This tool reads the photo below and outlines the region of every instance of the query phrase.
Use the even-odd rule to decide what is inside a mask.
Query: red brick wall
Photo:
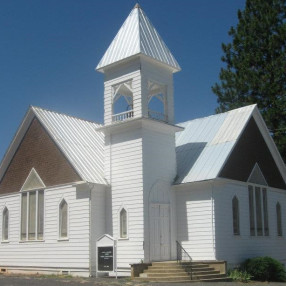
[[[41,124],[38,119],[34,118],[14,156],[0,183],[0,194],[15,192],[19,191],[24,183],[32,168],[36,170],[46,186],[50,186],[78,181],[81,179],[53,141]]]

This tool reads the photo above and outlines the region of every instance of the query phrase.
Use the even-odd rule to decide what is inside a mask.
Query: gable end
[[[16,192],[20,191],[32,168],[36,169],[46,187],[56,185],[69,183],[82,180],[51,138],[46,131],[37,118],[34,118],[29,127],[11,161],[5,173],[0,182],[0,194]]]
[[[285,183],[276,164],[270,151],[255,121],[253,116],[249,121],[246,127],[238,141],[235,146],[222,170],[220,171],[219,176],[220,177],[241,181],[247,182],[250,175],[252,171],[253,167],[256,163],[258,164],[269,186],[281,189],[286,189]]]

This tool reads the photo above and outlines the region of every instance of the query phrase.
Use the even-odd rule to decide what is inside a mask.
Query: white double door
[[[150,207],[150,261],[165,261],[170,259],[170,204],[151,204]]]

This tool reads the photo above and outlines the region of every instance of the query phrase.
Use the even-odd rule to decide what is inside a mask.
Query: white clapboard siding
[[[95,275],[96,273],[96,243],[99,238],[106,233],[106,229],[105,224],[106,223],[105,218],[106,209],[105,208],[105,188],[102,186],[97,186],[91,190],[91,242],[90,246],[91,268],[91,275]]]
[[[111,192],[106,191],[106,232],[118,239],[117,258],[118,271],[130,269],[130,264],[140,262],[141,259],[144,259],[143,244],[144,239],[143,230],[143,183],[142,150],[141,130],[133,130],[119,134],[113,134],[108,139],[105,152],[109,158],[106,161],[105,176],[110,181],[111,187]],[[119,213],[122,207],[126,208],[128,219],[128,239],[120,239],[119,228]],[[112,212],[112,217],[109,216]]]
[[[0,197],[0,211],[6,206],[9,210],[9,243],[2,242],[0,245],[0,266],[4,268],[9,267],[16,269],[20,267],[30,268],[51,269],[58,271],[62,269],[70,271],[82,275],[89,276],[89,201],[88,192],[82,191],[77,191],[75,187],[61,187],[61,188],[45,191],[44,241],[38,242],[34,241],[24,242],[20,242],[20,225],[21,217],[20,213],[21,201],[21,197],[20,193]],[[59,235],[58,231],[59,225],[59,204],[64,197],[68,205],[68,225],[69,241],[59,241]],[[0,221],[2,222],[2,212]]]
[[[249,209],[248,186],[246,183],[233,182],[233,183],[228,182],[228,183],[217,185],[214,190],[215,208],[216,236],[216,258],[219,259],[227,260],[230,267],[234,267],[248,258],[259,256],[270,256],[279,260],[286,265],[286,207],[286,192],[282,190],[281,191],[269,188],[267,188],[268,206],[269,236],[250,236]],[[232,200],[235,195],[239,199],[240,227],[240,235],[233,235],[232,208]],[[282,215],[283,237],[277,237],[276,205],[278,201],[280,202]]]
[[[210,184],[206,183],[193,185],[187,190],[182,191],[180,190],[176,190],[177,213],[177,238],[183,247],[194,260],[215,260],[214,247],[215,239],[212,194],[212,190]]]
[[[144,215],[145,241],[144,239],[145,251],[145,258],[147,262],[151,256],[150,251],[150,242],[149,225],[150,221],[149,214],[149,206],[153,203],[170,204],[171,213],[170,214],[170,251],[170,259],[175,259],[176,253],[176,247],[175,243],[176,239],[175,208],[175,202],[174,197],[171,193],[171,185],[176,175],[175,139],[173,134],[162,134],[162,132],[145,129],[143,131],[143,163],[144,185],[144,204],[145,208]]]

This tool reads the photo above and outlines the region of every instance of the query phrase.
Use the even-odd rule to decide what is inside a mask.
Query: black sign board
[[[114,259],[113,252],[113,246],[109,246],[111,247],[98,247],[98,271],[113,271],[113,257]]]

